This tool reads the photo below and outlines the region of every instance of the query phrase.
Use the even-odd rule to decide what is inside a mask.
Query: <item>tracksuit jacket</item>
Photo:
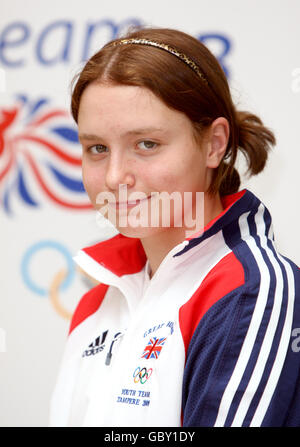
[[[79,266],[100,283],[86,293],[79,302],[72,319],[61,368],[51,402],[50,426],[144,426],[187,426],[300,426],[300,277],[299,268],[276,250],[270,215],[265,206],[249,190],[243,190],[222,198],[224,210],[218,217],[208,224],[203,233],[187,239],[172,249],[166,256],[153,277],[149,280],[149,265],[139,239],[128,238],[120,234],[79,252],[75,259]]]

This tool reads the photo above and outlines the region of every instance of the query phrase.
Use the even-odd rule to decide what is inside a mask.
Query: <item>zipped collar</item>
[[[146,255],[141,242],[139,239],[127,237],[121,234],[117,234],[116,236],[92,246],[84,248],[82,251],[93,261],[104,268],[109,272],[118,277],[134,274],[140,272],[144,267],[147,261]],[[174,257],[182,256],[185,253],[220,231],[223,228],[239,218],[244,213],[258,206],[260,202],[253,193],[245,189],[238,192],[221,198],[224,210],[201,231],[201,234],[196,234],[186,239],[171,250],[170,254]]]

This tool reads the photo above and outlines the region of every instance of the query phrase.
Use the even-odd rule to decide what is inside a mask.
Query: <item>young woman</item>
[[[80,251],[75,261],[100,283],[82,298],[73,316],[63,362],[51,405],[51,425],[91,426],[300,426],[299,350],[295,336],[300,325],[299,287],[300,276],[298,267],[276,251],[269,211],[249,190],[239,190],[240,180],[234,166],[239,150],[245,155],[251,175],[263,171],[270,146],[275,144],[275,137],[256,115],[235,109],[225,75],[214,56],[196,39],[184,33],[168,29],[142,29],[107,44],[86,63],[77,80],[72,97],[72,114],[77,123],[83,151],[82,163],[84,184],[95,209],[105,208],[106,215],[116,226],[118,234],[110,239]],[[168,224],[164,219],[169,204]]]

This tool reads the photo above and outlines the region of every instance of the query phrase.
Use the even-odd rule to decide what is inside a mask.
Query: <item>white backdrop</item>
[[[72,1],[2,0],[0,19],[0,220],[1,224],[0,315],[0,426],[45,426],[48,422],[48,405],[60,362],[69,324],[69,317],[82,294],[92,286],[91,281],[74,268],[71,259],[78,249],[109,236],[97,226],[94,212],[86,208],[88,201],[80,182],[80,147],[76,140],[75,127],[69,116],[70,82],[83,60],[132,23],[178,28],[202,39],[220,60],[227,72],[234,99],[241,109],[247,109],[259,115],[276,134],[277,143],[264,174],[242,183],[261,198],[272,214],[275,233],[279,250],[300,265],[299,220],[299,185],[300,147],[299,143],[300,99],[300,0],[218,0],[204,1],[198,0],[163,2],[159,1],[143,2],[136,0],[102,2],[98,0]]]

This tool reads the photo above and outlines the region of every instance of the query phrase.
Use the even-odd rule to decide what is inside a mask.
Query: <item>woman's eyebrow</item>
[[[134,135],[138,135],[153,132],[165,132],[165,129],[157,127],[146,127],[144,128],[139,128],[130,130],[121,134],[121,136]],[[90,140],[94,141],[95,140],[100,140],[102,137],[100,135],[84,133],[80,133],[78,136],[79,140]]]
[[[130,135],[132,134],[137,135],[152,132],[164,132],[165,130],[166,129],[155,127],[146,127],[144,128],[140,128],[134,129],[124,133],[123,135]]]
[[[96,140],[101,139],[101,137],[97,135],[93,134],[81,133],[82,134],[78,134],[78,137],[80,141],[85,140],[92,140],[92,141]]]

